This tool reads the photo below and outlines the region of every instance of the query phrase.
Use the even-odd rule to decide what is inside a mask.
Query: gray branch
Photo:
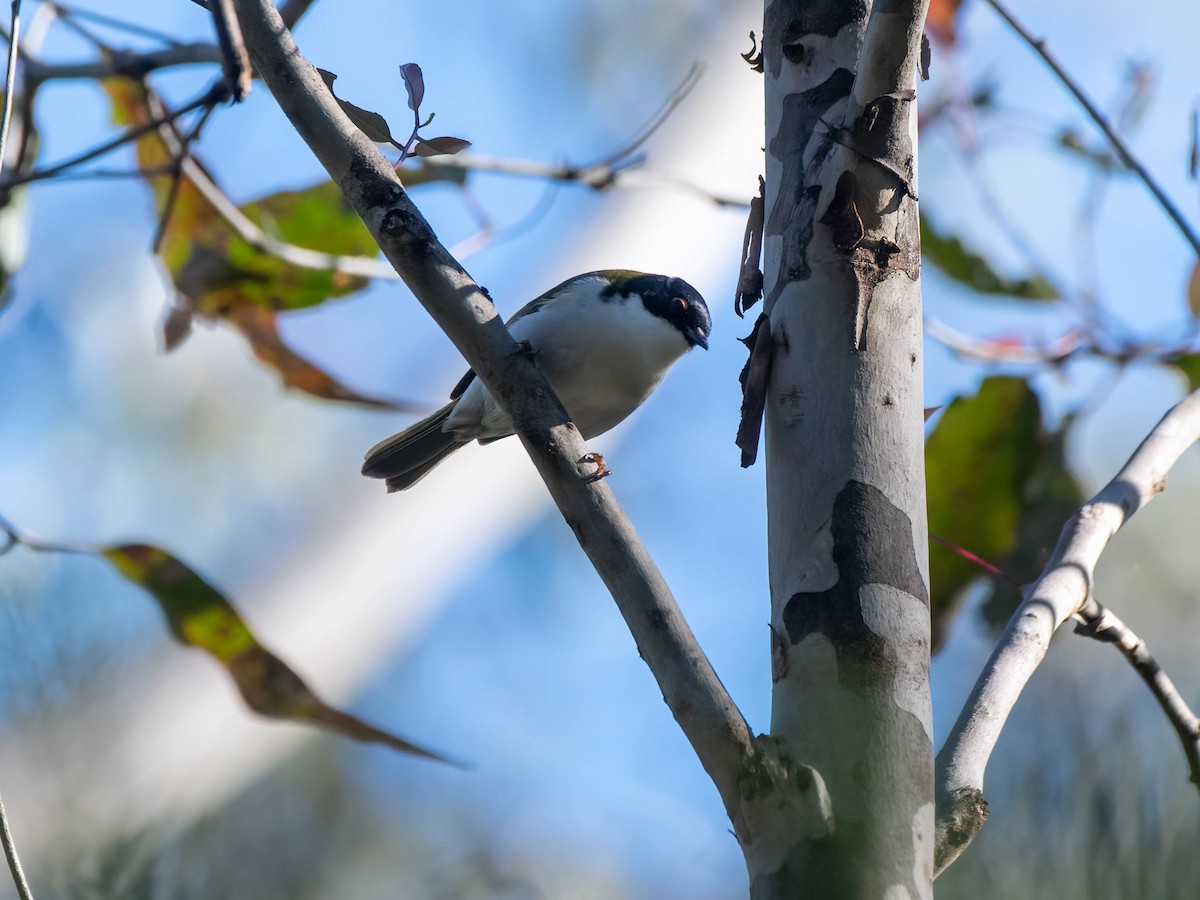
[[[1172,680],[1149,651],[1144,641],[1123,621],[1094,598],[1090,598],[1077,615],[1081,621],[1075,632],[1106,643],[1114,644],[1148,686],[1181,741],[1190,771],[1190,780],[1200,788],[1200,720],[1188,705]]]
[[[982,793],[986,764],[1016,701],[1046,653],[1053,633],[1070,617],[1079,613],[1092,592],[1095,564],[1110,540],[1131,516],[1165,488],[1167,474],[1179,457],[1200,437],[1200,391],[1194,392],[1170,410],[1149,434],[1114,478],[1067,521],[1049,562],[1008,623],[937,759],[938,814],[936,840],[936,868],[940,872],[957,858],[984,824],[986,809]]]
[[[0,799],[0,839],[14,882],[20,900],[33,900],[33,896],[18,856],[14,841],[12,837],[2,799]]]
[[[507,412],[558,507],[616,601],[671,710],[733,815],[742,789],[738,776],[755,751],[752,733],[698,645],[662,577],[605,483],[589,480],[588,449],[533,361],[518,350],[491,302],[441,244],[405,192],[391,165],[344,114],[314,68],[303,58],[270,0],[238,0],[236,5],[251,58],[263,82],[363,220],[417,299],[452,340]]]

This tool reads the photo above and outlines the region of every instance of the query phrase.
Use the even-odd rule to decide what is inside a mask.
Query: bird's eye
[[[682,311],[686,311],[688,308],[688,303],[685,298],[677,296],[673,298],[672,303],[678,307]]]

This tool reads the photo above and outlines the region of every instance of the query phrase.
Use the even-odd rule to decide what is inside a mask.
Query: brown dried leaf
[[[745,311],[755,305],[763,297],[763,275],[760,264],[763,238],[765,201],[764,197],[765,179],[759,175],[758,182],[758,193],[751,201],[743,239],[741,264],[735,298],[735,312],[743,318]]]
[[[927,13],[925,26],[928,33],[943,46],[952,47],[957,43],[957,36],[956,20],[962,6],[963,0],[931,0]]]
[[[421,407],[403,402],[365,396],[346,387],[289,347],[278,332],[277,315],[274,310],[253,306],[238,306],[229,311],[225,317],[247,338],[256,357],[262,362],[279,372],[285,386],[320,398],[349,402],[372,407],[405,411],[420,411]]]
[[[1200,318],[1200,259],[1193,267],[1188,283],[1187,290],[1187,301],[1188,307],[1193,317]]]
[[[765,405],[767,387],[774,355],[774,347],[769,318],[764,314],[760,314],[750,335],[741,340],[749,349],[749,357],[739,377],[743,390],[741,417],[735,443],[741,450],[741,466],[746,469],[756,461]]]
[[[405,753],[446,762],[450,761],[429,750],[381,730],[325,704],[288,665],[260,644],[231,603],[184,563],[159,548],[142,544],[103,547],[98,551],[122,576],[146,590],[156,601],[166,617],[173,636],[182,643],[203,650],[216,659],[230,674],[249,708],[262,715],[312,723],[360,741],[378,742]]]
[[[441,136],[429,139],[417,138],[413,154],[418,157],[430,157],[456,154],[471,146],[471,142],[460,138],[448,136]]]

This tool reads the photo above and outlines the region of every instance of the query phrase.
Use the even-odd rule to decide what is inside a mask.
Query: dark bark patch
[[[842,172],[836,184],[833,197],[819,221],[830,228],[832,244],[840,251],[847,254],[859,246],[865,236],[865,229],[855,201],[856,178],[853,172],[847,170]]]
[[[803,47],[804,39],[810,37],[832,37],[845,27],[866,19],[866,5],[864,0],[855,0],[818,3],[777,1],[767,6],[765,13],[763,51],[767,66],[772,74],[778,73],[784,56],[794,63],[802,62],[804,55]]]
[[[782,249],[782,259],[766,307],[769,312],[780,293],[791,283],[806,280],[812,272],[808,259],[808,248],[813,236],[813,224],[821,187],[805,184],[805,153],[819,124],[834,104],[846,98],[852,89],[854,76],[848,69],[839,68],[820,84],[806,91],[784,97],[779,128],[769,147],[770,153],[781,161],[780,183],[764,230],[769,237],[783,235],[789,238]]]
[[[789,639],[794,645],[813,633],[822,633],[830,639],[838,656],[841,681],[848,689],[863,691],[878,678],[870,676],[881,668],[894,675],[898,668],[895,652],[864,620],[860,592],[867,584],[885,584],[899,589],[928,606],[929,595],[917,562],[909,517],[889,501],[877,487],[850,480],[835,499],[832,521],[833,559],[839,574],[836,584],[822,592],[800,592],[792,596],[784,608],[783,621]]]

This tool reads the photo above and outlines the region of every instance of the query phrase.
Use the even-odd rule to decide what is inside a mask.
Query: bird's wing
[[[538,310],[553,298],[569,282],[564,282],[541,295],[523,306],[507,320],[506,325],[510,326],[518,320]],[[450,395],[450,400],[458,400],[477,376],[474,370],[470,368],[455,386]]]

